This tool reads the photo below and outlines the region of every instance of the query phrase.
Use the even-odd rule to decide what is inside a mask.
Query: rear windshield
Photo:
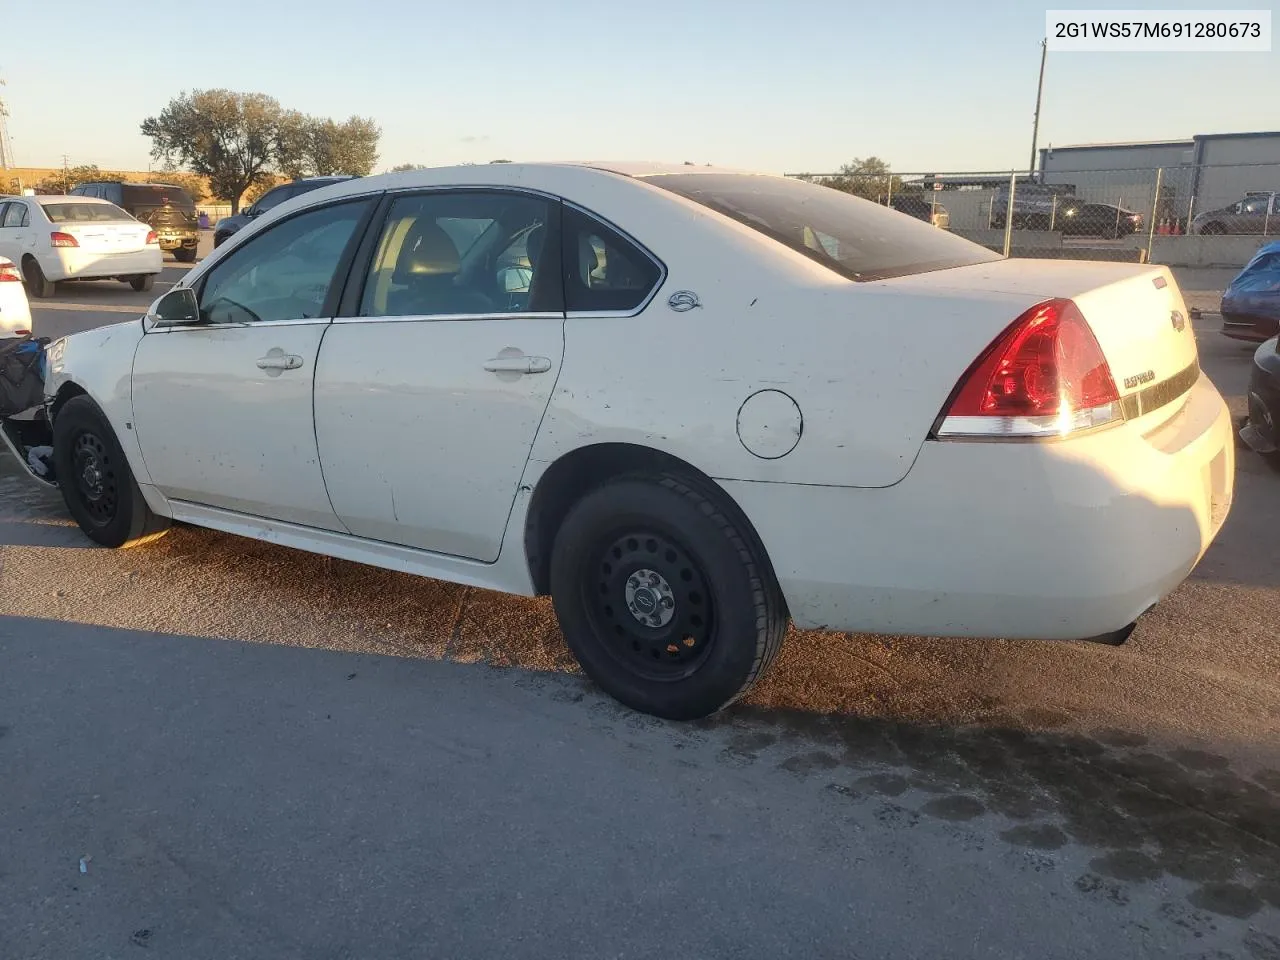
[[[194,207],[194,202],[188,193],[180,187],[163,185],[123,185],[123,198],[125,203],[132,206],[142,205],[159,206],[167,205],[188,208]]]
[[[132,217],[114,204],[99,202],[90,203],[58,203],[41,205],[50,222],[59,223],[133,221]]]
[[[762,175],[708,174],[655,175],[643,179],[740,222],[813,259],[855,282],[876,280],[998,260],[1002,257],[976,244],[891,209],[828,187],[792,179]]]

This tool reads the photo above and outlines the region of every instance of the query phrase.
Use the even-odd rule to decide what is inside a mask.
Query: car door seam
[[[328,484],[323,455],[320,448],[318,432],[318,420],[316,408],[316,392],[318,383],[319,365],[324,342],[333,327],[333,318],[329,318],[325,324],[325,328],[318,343],[312,369],[311,410],[313,436],[322,483],[331,511],[343,529],[350,535],[354,535],[342,517],[337,513]]]

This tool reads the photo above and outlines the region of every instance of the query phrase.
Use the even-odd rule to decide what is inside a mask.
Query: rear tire
[[[175,258],[178,262],[191,263],[196,260],[197,252],[196,248],[180,248],[174,251]]]
[[[28,293],[33,298],[52,298],[56,292],[56,284],[52,281],[48,280],[37,260],[29,256],[22,261],[22,271]]]
[[[571,508],[555,538],[550,565],[551,592],[562,632],[587,676],[614,698],[636,710],[672,720],[693,720],[717,712],[741,697],[765,671],[779,649],[786,630],[786,605],[762,547],[752,531],[733,518],[715,495],[688,478],[670,474],[619,477],[590,492]]]
[[[146,274],[144,275],[137,275],[129,278],[128,282],[134,291],[143,292],[153,290],[155,279],[155,274]]]
[[[68,400],[58,413],[53,426],[53,458],[60,489],[69,512],[86,535],[101,545],[114,548],[133,546],[158,537],[169,529],[170,520],[154,513],[143,498],[123,451],[108,421],[98,406],[86,395]]]

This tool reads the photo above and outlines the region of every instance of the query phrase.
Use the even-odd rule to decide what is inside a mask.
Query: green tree
[[[190,172],[170,169],[153,172],[152,179],[157,182],[166,183],[181,187],[189,194],[194,202],[198,203],[209,197],[205,179],[201,176]]]
[[[353,116],[340,123],[327,119],[311,118],[305,154],[307,170],[313,176],[331,176],[335,175],[366,176],[371,172],[378,158],[378,145],[381,135],[381,129],[372,118]]]
[[[836,175],[803,175],[803,179],[884,204],[891,192],[896,195],[904,189],[902,179],[892,174],[889,165],[880,158],[874,156],[864,159],[855,158],[851,163],[843,165]]]
[[[280,132],[284,113],[278,101],[264,94],[215,89],[184,93],[175,98],[157,115],[142,121],[141,132],[152,140],[152,157],[169,165],[181,165],[208,179],[212,194],[230,201],[233,212],[238,212],[241,195],[292,158],[282,154]]]
[[[37,183],[36,189],[47,194],[64,194],[68,192],[80,183],[106,179],[119,179],[119,175],[113,173],[100,170],[98,166],[90,164],[72,167],[49,174]]]

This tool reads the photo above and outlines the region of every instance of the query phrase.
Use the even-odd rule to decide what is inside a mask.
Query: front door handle
[[[296,355],[273,354],[260,358],[256,362],[257,368],[265,370],[291,370],[300,368],[303,364],[303,358]]]
[[[545,373],[551,369],[551,360],[545,357],[529,356],[509,356],[492,358],[484,363],[484,369],[489,372],[502,373],[532,374]]]

